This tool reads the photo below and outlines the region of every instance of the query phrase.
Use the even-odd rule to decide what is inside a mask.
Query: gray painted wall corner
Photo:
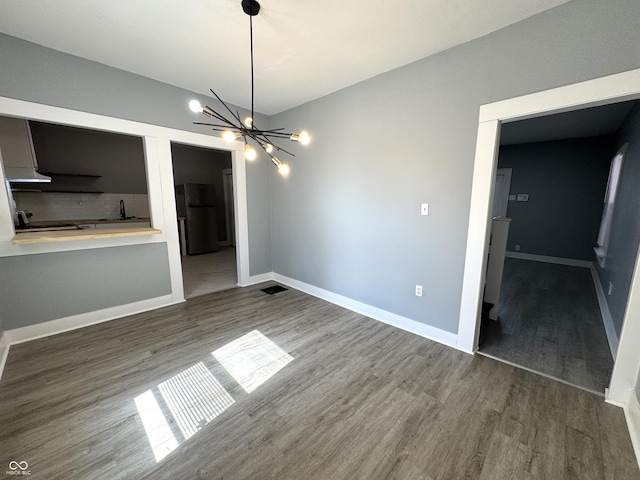
[[[640,2],[624,0],[612,9],[595,0],[575,0],[473,41],[378,76],[275,116],[271,123],[290,128],[307,128],[315,141],[292,162],[291,183],[272,183],[273,270],[277,273],[453,333],[457,334],[479,108],[484,104],[640,67],[640,58],[634,45],[640,38],[635,19],[640,16]],[[430,216],[419,216],[419,204],[430,203]],[[424,297],[414,296],[415,284],[423,285]]]

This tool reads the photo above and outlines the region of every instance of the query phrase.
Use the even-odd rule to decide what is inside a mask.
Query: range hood
[[[38,183],[51,182],[51,177],[43,175],[37,172],[33,166],[17,167],[7,167],[5,169],[5,173],[6,179],[10,182]]]
[[[38,182],[51,182],[51,178],[37,172],[37,163],[29,124],[27,120],[18,118],[8,117],[0,117],[0,158],[2,162],[6,179],[10,182],[25,182],[29,183]]]

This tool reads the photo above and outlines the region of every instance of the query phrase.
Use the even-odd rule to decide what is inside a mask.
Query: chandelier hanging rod
[[[209,126],[214,131],[223,132],[223,139],[230,142],[243,138],[245,145],[245,159],[250,160],[256,159],[257,153],[248,141],[250,139],[261,147],[281,173],[286,175],[290,169],[271,153],[275,149],[294,157],[294,154],[274,144],[271,139],[283,139],[288,138],[292,141],[301,143],[306,146],[310,141],[310,136],[306,131],[286,133],[280,128],[261,130],[254,123],[254,58],[252,17],[257,15],[260,10],[260,4],[255,0],[242,0],[241,4],[244,12],[249,16],[250,32],[251,89],[251,115],[242,121],[239,112],[234,113],[222,99],[211,88],[210,91],[231,115],[232,120],[208,106],[203,106],[196,100],[192,100],[189,104],[190,109],[197,113],[201,113],[208,117],[216,118],[220,123],[193,122],[195,124]]]

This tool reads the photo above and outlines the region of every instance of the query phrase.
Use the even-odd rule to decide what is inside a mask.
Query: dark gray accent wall
[[[479,108],[483,104],[608,75],[640,67],[640,31],[637,27],[640,7],[638,0],[622,0],[611,3],[598,0],[574,0],[481,38],[383,74],[272,117],[271,126],[308,130],[314,139],[307,149],[296,148],[288,180],[272,174],[272,219],[273,271],[449,332],[457,332],[459,318]],[[421,218],[419,206],[422,202],[430,204],[430,215]],[[414,296],[415,284],[423,285],[423,297]]]
[[[39,323],[170,294],[172,289],[169,280],[167,243],[154,244],[52,253],[48,254],[17,256],[0,258],[0,290],[2,294],[0,305],[0,316],[6,329],[18,328]]]
[[[224,192],[222,170],[231,168],[231,154],[228,152],[191,146],[172,143],[171,147],[174,173],[174,181],[175,185],[187,183],[208,184],[214,185],[216,196],[216,217],[219,242],[227,239]]]
[[[108,193],[147,194],[147,187],[144,150],[142,138],[80,128],[30,121],[30,125],[39,171],[61,173],[98,175],[100,178],[77,177],[62,175],[52,175],[52,183],[38,185],[41,190],[98,191]]]
[[[611,294],[606,297],[609,310],[618,336],[620,336],[634,269],[640,244],[640,103],[638,101],[625,120],[617,135],[615,148],[612,155],[627,142],[628,148],[623,163],[621,176],[614,208],[608,251],[604,269],[597,266],[603,288],[607,293],[610,282],[612,285]]]
[[[510,201],[508,205],[507,216],[512,218],[506,250],[514,251],[519,244],[521,253],[525,253],[589,261],[593,260],[594,254],[593,248],[597,240],[613,145],[612,137],[596,137],[583,139],[575,139],[505,146],[500,147],[498,162],[499,168],[512,168],[511,194],[529,194],[528,202]]]

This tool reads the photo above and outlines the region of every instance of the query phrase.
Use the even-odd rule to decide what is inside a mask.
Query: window
[[[611,163],[607,187],[604,198],[604,205],[600,228],[596,247],[594,248],[599,265],[604,268],[609,243],[612,220],[615,203],[616,195],[619,183],[622,167],[623,160],[627,149],[627,143],[617,153]]]

